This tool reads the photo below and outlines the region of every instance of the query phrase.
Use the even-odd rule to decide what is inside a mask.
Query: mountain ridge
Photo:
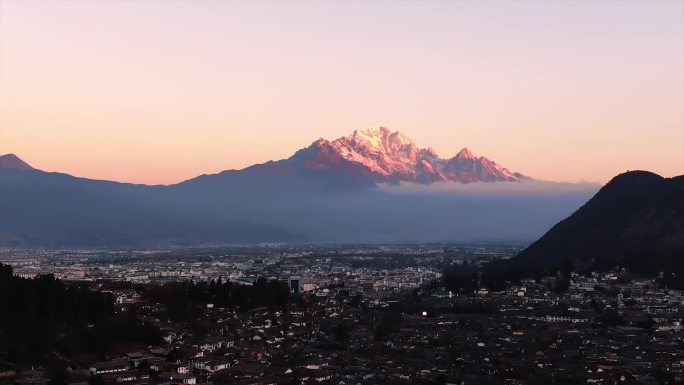
[[[540,238],[512,259],[506,262],[506,266],[515,266],[519,268],[543,268],[552,270],[561,266],[577,268],[610,268],[616,265],[638,266],[640,270],[673,266],[684,266],[684,175],[666,178],[651,172],[638,170],[626,172],[616,176],[604,186],[587,202],[572,214],[555,225]]]
[[[9,154],[0,155],[0,168],[9,169],[29,170],[33,170],[34,168],[25,162],[16,155],[12,153],[7,153]]]
[[[193,178],[170,185],[181,184],[201,177],[212,176],[224,176],[241,172],[268,172],[303,177],[326,174],[329,179],[333,173],[357,180],[358,185],[370,186],[375,183],[387,183],[410,182],[425,184],[437,182],[449,182],[464,183],[504,181],[515,182],[532,179],[522,174],[510,170],[483,156],[476,156],[465,146],[452,158],[441,158],[432,147],[420,148],[409,138],[398,131],[391,132],[388,128],[380,126],[357,130],[348,135],[331,140],[321,138],[296,152],[288,158],[256,164],[237,170],[224,170],[215,174],[203,174]],[[0,168],[34,169],[14,154],[0,155]]]
[[[319,139],[303,150],[312,153],[305,166],[318,169],[332,169],[343,166],[348,171],[355,171],[365,175],[377,183],[413,182],[427,184],[442,181],[463,183],[525,180],[530,178],[518,173],[512,172],[483,156],[477,158],[465,146],[453,157],[448,159],[440,158],[433,148],[420,148],[410,139],[398,131],[392,132],[383,126],[354,131],[352,134],[332,140]]]
[[[369,131],[359,131],[333,141],[322,139],[296,152],[289,158],[252,165],[241,170],[226,170],[216,174],[203,174],[176,184],[155,186],[89,179],[29,168],[0,168],[0,245],[60,247],[85,246],[181,246],[271,242],[367,243],[468,241],[474,239],[525,241],[535,238],[544,230],[582,203],[597,187],[589,186],[553,196],[543,193],[553,182],[529,181],[516,175],[498,180],[486,171],[487,167],[503,168],[483,157],[475,157],[467,148],[451,159],[440,159],[432,149],[421,149],[400,133],[379,128]],[[490,194],[472,194],[465,192],[436,192],[447,184],[479,187],[471,182],[479,182]],[[404,180],[421,184],[427,192],[394,194]],[[457,168],[455,181],[446,181],[433,171],[439,161],[443,169]],[[524,194],[514,192],[516,186],[524,187],[522,183],[528,183]]]

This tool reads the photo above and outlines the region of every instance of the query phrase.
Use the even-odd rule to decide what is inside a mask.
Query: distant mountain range
[[[537,181],[507,169],[484,157],[475,157],[466,147],[451,159],[442,159],[433,150],[420,148],[403,134],[381,127],[357,131],[333,141],[320,139],[286,159],[254,165],[241,170],[228,170],[214,175],[204,175],[170,186],[149,186],[88,179],[35,169],[13,154],[0,156],[0,245],[21,246],[144,246],[276,242],[350,242],[507,241],[526,241],[538,236],[552,224],[575,209],[596,191],[597,185],[574,186]],[[405,184],[432,187],[456,186],[456,191],[396,193],[404,190]],[[525,193],[516,191],[520,185],[526,186]],[[561,193],[548,194],[550,187]]]
[[[316,188],[345,189],[353,189],[374,187],[377,183],[391,183],[408,182],[422,184],[429,184],[437,182],[451,182],[464,183],[505,181],[510,182],[518,182],[531,179],[517,172],[512,172],[485,157],[475,157],[467,148],[463,148],[457,155],[450,159],[441,159],[433,149],[422,149],[400,132],[392,132],[384,127],[355,131],[351,134],[332,141],[320,139],[286,159],[254,165],[241,170],[229,170],[213,175],[204,175],[180,184],[195,184],[200,181],[210,183],[221,183],[229,179],[231,183],[241,184],[268,177],[278,179],[278,183],[306,185],[312,185]]]
[[[334,170],[338,172],[347,172],[369,178],[374,182],[382,183],[403,181],[427,184],[442,181],[447,181],[463,183],[505,181],[518,181],[530,178],[518,173],[514,173],[484,157],[476,157],[466,147],[459,151],[457,155],[450,159],[441,159],[432,148],[420,148],[411,140],[399,132],[392,132],[384,127],[356,131],[352,134],[332,141],[321,139],[297,153],[286,161],[277,162],[285,168],[304,168],[322,170]]]
[[[553,271],[560,268],[589,269],[611,268],[617,265],[628,267],[640,272],[656,272],[671,269],[682,269],[684,265],[684,175],[668,179],[646,171],[632,171],[616,176],[590,200],[578,210],[557,224],[538,240],[504,265],[505,269],[540,270]]]

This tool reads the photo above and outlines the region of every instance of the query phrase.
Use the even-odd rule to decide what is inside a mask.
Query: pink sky
[[[684,173],[684,1],[385,2],[254,2],[4,1],[0,1],[0,153],[14,153],[37,168],[94,178],[143,183],[172,183],[200,175],[286,157],[320,137],[332,139],[369,126],[383,125],[402,132],[424,147],[433,146],[442,157],[452,157],[462,146],[532,177],[557,181],[606,181],[615,174],[632,169],[647,169],[668,177]]]

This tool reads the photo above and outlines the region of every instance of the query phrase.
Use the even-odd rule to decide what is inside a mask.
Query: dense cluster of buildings
[[[241,266],[241,274],[231,279],[249,285],[258,275],[286,282],[297,299],[284,308],[260,308],[244,311],[205,304],[197,322],[175,322],[164,315],[164,308],[148,302],[134,288],[115,291],[118,311],[129,311],[135,307],[142,321],[154,323],[163,333],[164,343],[154,346],[141,346],[103,361],[89,362],[73,380],[113,384],[405,384],[672,384],[684,382],[684,293],[660,287],[655,279],[633,278],[623,271],[571,276],[569,288],[560,294],[553,290],[556,277],[526,280],[497,292],[484,287],[469,293],[451,293],[436,285],[444,260],[430,254],[377,260],[366,255],[338,257],[326,255],[286,256],[270,259],[246,258],[229,263],[224,261],[186,261],[178,265],[178,271],[197,269],[213,274]],[[39,368],[3,372],[0,362],[0,383],[44,385],[49,381]]]

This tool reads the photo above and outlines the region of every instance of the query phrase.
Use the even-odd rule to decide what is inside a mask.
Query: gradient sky
[[[0,1],[0,153],[15,153],[36,168],[95,178],[142,183],[173,183],[195,176],[286,157],[320,137],[332,139],[369,126],[383,125],[404,133],[422,147],[433,146],[443,158],[453,156],[463,145],[515,171],[546,180],[603,182],[628,169],[647,169],[668,177],[684,173],[684,1],[323,2],[149,1]]]

